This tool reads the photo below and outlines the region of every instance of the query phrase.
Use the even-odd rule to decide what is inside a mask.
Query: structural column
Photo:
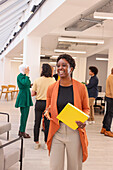
[[[31,83],[35,82],[33,81],[40,76],[40,58],[41,42],[41,38],[34,36],[36,37],[29,35],[31,36],[27,36],[24,38],[23,49],[23,63],[29,65],[30,70],[30,74],[29,74],[31,82]],[[34,106],[32,107],[30,107],[30,111],[28,119],[27,128],[28,129],[33,130],[30,132],[33,132],[34,120],[35,119],[34,116],[35,115],[34,112]],[[35,106],[35,97],[33,97],[33,103]]]
[[[41,42],[41,38],[32,36],[27,36],[24,38],[23,51],[23,63],[29,65],[30,69],[30,76],[32,83],[33,83],[36,78],[40,76],[40,58]]]
[[[75,59],[76,65],[73,75],[73,78],[80,82],[85,82],[86,74],[86,59],[88,58],[82,57],[78,57]]]
[[[111,74],[111,70],[113,67],[113,46],[112,44],[109,48],[108,57],[108,67],[107,76]]]
[[[1,90],[1,86],[3,83],[3,60],[0,60],[0,88]]]

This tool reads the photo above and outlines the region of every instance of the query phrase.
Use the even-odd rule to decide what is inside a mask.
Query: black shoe
[[[30,135],[24,132],[20,132],[19,130],[18,136],[22,137],[23,136],[25,138],[31,138]]]

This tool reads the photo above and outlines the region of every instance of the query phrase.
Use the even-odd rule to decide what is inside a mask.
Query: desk
[[[98,96],[95,100],[95,104],[94,107],[96,107],[100,108],[100,114],[103,113],[104,113],[105,101],[105,92],[100,92],[99,91]]]
[[[98,92],[98,97],[103,97],[104,99],[105,95],[105,92]]]

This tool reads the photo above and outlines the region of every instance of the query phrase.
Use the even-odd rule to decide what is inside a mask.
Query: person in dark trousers
[[[30,138],[29,134],[25,133],[26,125],[29,112],[30,106],[34,106],[33,105],[31,97],[30,86],[31,88],[31,83],[30,79],[28,75],[29,75],[29,67],[26,65],[23,64],[19,66],[20,73],[17,77],[17,83],[19,88],[19,92],[17,98],[15,106],[16,108],[20,107],[21,117],[20,121],[20,125],[19,134],[17,134],[21,137],[22,136],[25,138]]]
[[[98,88],[97,90],[98,84],[98,79],[96,75],[97,75],[98,71],[98,69],[96,67],[92,66],[90,66],[89,69],[89,74],[91,77],[89,81],[89,84],[86,85],[88,90],[89,99],[90,113],[90,118],[88,120],[89,124],[95,123],[94,118],[94,105],[93,107],[94,103],[94,102],[98,95]]]
[[[52,76],[52,69],[50,65],[48,64],[43,64],[42,67],[41,77],[35,80],[33,84],[32,91],[31,95],[34,96],[36,95],[35,112],[35,116],[34,133],[34,139],[35,145],[34,149],[38,149],[40,147],[39,138],[40,127],[42,115],[45,109],[46,105],[46,96],[47,90],[49,85],[53,84],[55,81],[55,80]],[[48,148],[47,147],[46,143],[47,141],[48,132],[49,128],[49,120],[47,120],[44,116],[44,126],[45,126],[44,130],[45,140],[44,138],[45,144],[44,149]]]
[[[103,126],[101,130],[101,134],[104,134],[106,136],[113,137],[113,132],[111,132],[111,127],[113,115],[113,67],[111,70],[111,74],[109,75],[106,81],[106,98],[105,96],[106,104],[106,113],[103,120]]]

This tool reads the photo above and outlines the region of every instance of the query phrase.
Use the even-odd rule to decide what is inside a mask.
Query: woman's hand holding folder
[[[79,121],[75,121],[77,124],[79,129],[80,128],[82,129],[86,126],[86,122],[83,123]]]

